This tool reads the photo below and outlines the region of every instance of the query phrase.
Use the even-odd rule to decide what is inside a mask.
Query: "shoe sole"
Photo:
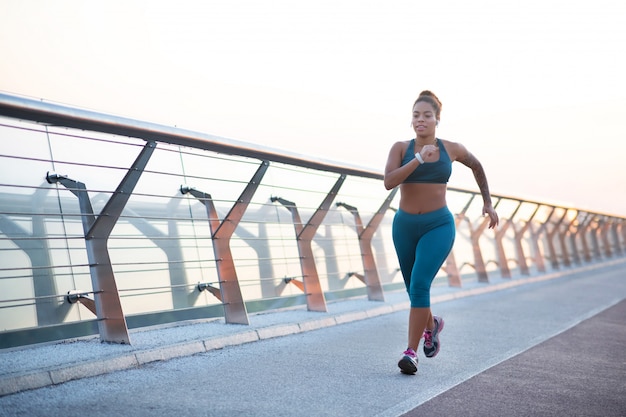
[[[410,358],[409,358],[405,356],[398,362],[398,366],[403,374],[412,375],[414,375],[417,371],[417,367]]]

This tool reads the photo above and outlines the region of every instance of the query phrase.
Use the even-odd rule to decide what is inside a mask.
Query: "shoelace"
[[[402,353],[407,356],[414,357],[416,356],[415,352],[411,349],[408,349]]]
[[[432,347],[432,332],[427,331],[423,333],[424,341],[424,345],[429,348]]]

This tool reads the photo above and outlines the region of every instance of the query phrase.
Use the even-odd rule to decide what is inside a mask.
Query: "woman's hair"
[[[442,107],[442,103],[435,94],[428,90],[425,90],[420,93],[413,106],[419,102],[426,102],[432,105],[435,111],[436,118],[439,119]]]

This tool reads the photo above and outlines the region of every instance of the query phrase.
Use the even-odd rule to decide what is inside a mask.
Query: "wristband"
[[[425,163],[424,160],[419,152],[417,153],[415,153],[415,157],[418,161],[420,164],[420,165]]]

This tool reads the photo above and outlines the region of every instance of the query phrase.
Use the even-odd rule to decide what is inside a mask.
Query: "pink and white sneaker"
[[[403,356],[398,363],[398,367],[400,368],[401,372],[405,374],[414,375],[417,371],[417,367],[418,361],[417,356],[414,350],[408,347],[407,350],[403,352]]]
[[[444,326],[444,322],[443,318],[438,316],[434,316],[435,327],[431,330],[426,330],[423,335],[424,339],[423,348],[424,353],[427,358],[431,358],[435,357],[438,353],[440,349],[439,333],[443,330]]]

